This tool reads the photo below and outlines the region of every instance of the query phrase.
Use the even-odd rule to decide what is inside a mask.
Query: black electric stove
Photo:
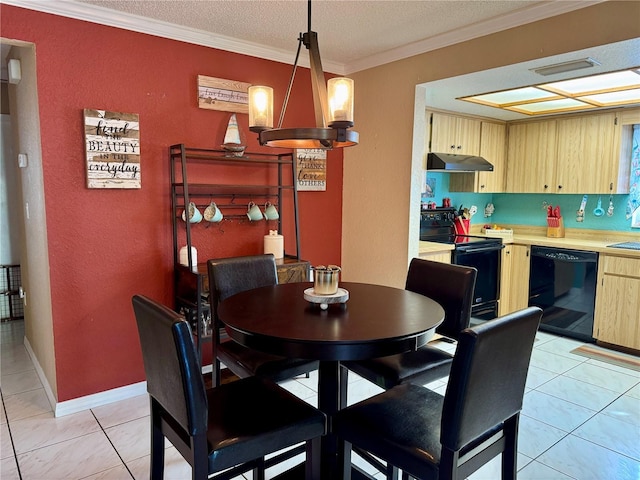
[[[499,238],[469,235],[460,235],[456,233],[455,225],[456,219],[456,209],[451,207],[436,207],[435,209],[421,210],[420,233],[420,240],[440,243],[455,244],[456,248],[469,246],[478,247],[502,245],[502,240]]]
[[[496,318],[498,304],[500,263],[501,251],[503,247],[501,238],[456,234],[455,224],[457,216],[455,209],[450,207],[436,207],[438,208],[421,211],[420,230],[420,240],[455,245],[452,254],[452,263],[476,268],[478,272],[474,294],[472,313],[475,321]]]

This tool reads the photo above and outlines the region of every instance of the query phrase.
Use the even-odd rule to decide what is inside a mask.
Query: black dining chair
[[[274,285],[278,283],[275,259],[273,254],[243,256],[208,260],[210,300],[213,312],[212,318],[213,366],[213,386],[220,385],[220,362],[241,379],[251,376],[267,377],[277,382],[317,370],[319,361],[282,357],[261,352],[241,345],[231,340],[221,341],[221,334],[224,328],[224,319],[219,319],[218,306],[220,302],[237,293],[260,287]]]
[[[203,480],[217,472],[226,471],[212,478],[230,479],[252,469],[254,479],[264,479],[264,470],[282,459],[278,456],[265,462],[264,456],[306,441],[306,479],[319,479],[319,467],[312,454],[319,446],[319,440],[326,430],[326,416],[319,411],[267,379],[253,378],[245,379],[206,390],[190,327],[181,315],[145,297],[136,295],[132,299],[139,335],[151,407],[151,479],[162,480],[164,472],[164,437],[168,439],[192,467],[192,479]]]
[[[338,412],[332,424],[336,434],[345,441],[344,455],[349,456],[352,445],[367,451],[394,466],[387,474],[387,478],[397,478],[397,468],[402,470],[404,479],[411,477],[422,480],[465,479],[479,468],[501,453],[502,457],[502,480],[516,479],[517,440],[519,419],[531,354],[542,311],[536,307],[531,307],[464,330],[459,336],[457,347],[444,397],[426,388],[412,384],[400,385]]]
[[[461,331],[469,326],[477,270],[472,267],[449,264],[414,258],[410,263],[407,276],[405,289],[428,297],[439,303],[445,311],[444,321],[436,329],[436,333],[455,341]],[[453,355],[435,346],[428,344],[414,351],[383,357],[363,360],[342,362],[342,366],[386,390],[402,383],[411,383],[423,385],[447,376],[451,367]],[[343,368],[342,375],[344,385],[348,374]],[[343,397],[343,404],[347,401]]]

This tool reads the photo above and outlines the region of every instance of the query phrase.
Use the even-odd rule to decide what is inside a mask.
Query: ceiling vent
[[[587,58],[565,62],[547,66],[530,69],[534,73],[545,76],[568,72],[601,65],[599,62],[589,57]]]

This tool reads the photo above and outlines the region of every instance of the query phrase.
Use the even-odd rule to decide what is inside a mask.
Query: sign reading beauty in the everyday
[[[248,89],[251,84],[242,82],[198,75],[198,105],[200,108],[239,113],[248,113]]]
[[[326,150],[322,149],[296,149],[297,181],[297,187],[299,191],[326,191]]]
[[[87,188],[113,188],[130,189],[141,188],[140,144],[139,131],[139,115],[102,110],[85,109],[84,115],[86,146],[87,182]]]

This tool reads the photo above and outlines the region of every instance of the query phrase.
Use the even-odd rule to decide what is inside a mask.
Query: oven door
[[[505,247],[501,244],[486,246],[459,246],[454,250],[451,263],[473,267],[477,268],[477,277],[474,293],[473,306],[495,303],[498,299],[501,250]]]

